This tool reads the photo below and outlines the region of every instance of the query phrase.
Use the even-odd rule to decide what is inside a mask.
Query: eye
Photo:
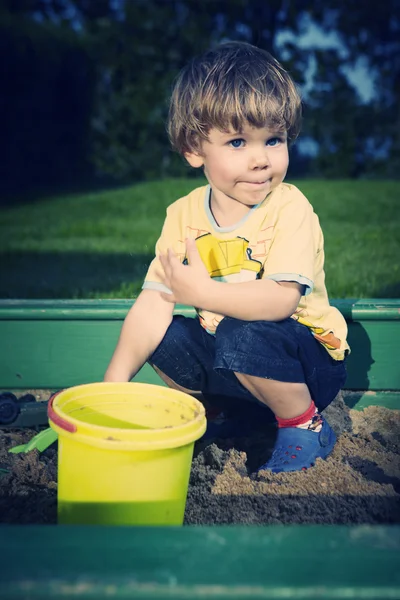
[[[266,143],[266,145],[273,147],[277,146],[285,141],[284,140],[284,139],[280,137],[273,137],[269,139],[268,139]]]
[[[229,143],[230,146],[234,148],[238,148],[242,147],[242,144],[244,144],[244,140],[239,138],[237,139],[231,140]]]

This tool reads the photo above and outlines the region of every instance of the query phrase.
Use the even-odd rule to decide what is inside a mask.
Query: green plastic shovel
[[[19,445],[12,448],[8,451],[15,454],[19,453],[26,453],[36,448],[39,452],[43,452],[45,450],[59,438],[57,434],[52,428],[48,428],[35,435],[30,441],[25,444]]]

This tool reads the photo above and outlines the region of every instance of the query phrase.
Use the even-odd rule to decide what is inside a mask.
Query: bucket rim
[[[101,442],[118,441],[117,447],[121,449],[126,445],[139,448],[174,447],[190,443],[191,439],[199,439],[206,429],[206,421],[205,408],[201,402],[184,392],[159,385],[136,382],[96,382],[71,387],[57,392],[50,399],[48,405],[48,414],[50,426],[59,433],[73,437],[97,446]],[[91,390],[90,394],[96,393],[107,394],[106,388],[118,386],[122,390],[128,391],[134,385],[137,391],[138,387],[156,390],[163,395],[174,395],[173,401],[179,403],[179,397],[185,400],[182,404],[188,407],[188,399],[193,408],[193,418],[183,423],[172,426],[144,429],[135,429],[112,427],[94,424],[90,424],[65,414],[58,406],[61,414],[56,412],[57,407],[53,405],[54,401],[65,392],[73,394],[76,389],[79,393]],[[135,439],[126,439],[128,432],[131,436],[133,431]],[[175,439],[169,439],[173,430]],[[105,390],[102,392],[96,391],[95,388]],[[88,429],[92,435],[88,435]],[[157,400],[156,396],[153,400]]]

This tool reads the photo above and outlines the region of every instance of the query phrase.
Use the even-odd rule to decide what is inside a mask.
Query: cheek
[[[283,160],[284,164],[286,168],[286,170],[289,164],[289,154],[287,146],[286,146],[284,155]]]
[[[281,154],[276,156],[275,167],[278,171],[286,172],[288,168],[289,162],[289,158],[287,150]]]
[[[234,164],[233,160],[223,160],[216,158],[212,162],[212,163],[207,165],[206,173],[212,180],[226,179],[230,178],[235,171]]]

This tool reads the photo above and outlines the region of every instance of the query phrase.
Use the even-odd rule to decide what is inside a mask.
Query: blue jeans
[[[211,335],[202,328],[197,318],[189,318],[176,315],[159,346],[149,359],[149,363],[156,367],[179,385],[194,391],[201,391],[208,403],[224,410],[240,410],[247,401],[246,410],[272,421],[273,415],[269,408],[259,402],[237,379],[234,372],[285,382],[305,383],[318,409],[322,410],[331,403],[344,384],[346,377],[345,361],[335,361],[315,338],[307,327],[290,318],[279,322],[257,321],[244,321],[227,317],[220,322],[215,335]]]

